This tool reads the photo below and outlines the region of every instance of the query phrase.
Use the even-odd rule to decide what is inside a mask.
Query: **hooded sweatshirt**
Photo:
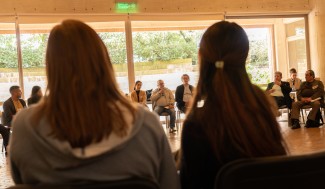
[[[10,153],[9,151],[11,170],[13,179],[16,184],[77,184],[97,182],[112,181],[137,177],[149,179],[157,183],[163,189],[175,189],[180,188],[179,180],[169,144],[165,134],[157,116],[139,105],[137,105],[135,121],[132,121],[130,114],[125,110],[124,115],[130,127],[125,137],[120,137],[112,133],[108,138],[104,138],[101,142],[89,145],[83,149],[77,148],[72,148],[68,142],[58,140],[49,135],[51,130],[49,124],[44,117],[40,120],[38,125],[32,125],[30,120],[38,105],[21,111],[15,118],[13,122],[13,130],[10,142]]]

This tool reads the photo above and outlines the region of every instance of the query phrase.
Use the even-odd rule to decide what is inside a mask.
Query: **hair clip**
[[[204,100],[199,100],[197,103],[197,108],[202,108],[204,105]]]
[[[219,69],[223,69],[224,65],[224,61],[217,61],[215,62],[215,66],[218,70],[219,67]]]

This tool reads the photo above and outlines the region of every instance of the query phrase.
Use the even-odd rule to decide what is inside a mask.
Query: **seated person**
[[[151,100],[153,105],[153,111],[160,115],[164,112],[168,113],[170,116],[170,128],[169,132],[172,133],[176,131],[175,128],[175,120],[176,118],[174,106],[175,100],[172,91],[167,88],[164,87],[164,81],[162,80],[158,80],[157,82],[157,86],[158,88],[153,91],[151,96]]]
[[[22,99],[21,98],[22,92],[19,86],[11,86],[9,90],[11,95],[11,97],[4,102],[3,105],[3,121],[2,125],[10,127],[11,125],[11,123],[14,115],[18,112],[24,108],[26,108],[26,102]]]
[[[147,103],[147,95],[145,91],[141,90],[142,82],[140,81],[136,81],[133,89],[135,90],[133,92],[132,90],[130,97],[132,102],[136,102],[143,105],[144,106],[148,108]]]
[[[199,48],[198,57],[200,66],[198,83],[195,89],[195,96],[185,119],[182,129],[180,156],[180,176],[182,189],[214,189],[216,175],[225,164],[238,159],[257,157],[264,157],[286,154],[286,146],[278,123],[272,111],[268,102],[269,97],[258,87],[251,83],[245,68],[245,64],[249,49],[249,45],[248,38],[243,28],[235,23],[230,23],[225,21],[221,21],[214,24],[206,30],[201,39]]]
[[[298,101],[294,102],[292,106],[291,117],[292,129],[295,129],[300,128],[299,119],[300,109],[305,105],[311,105],[312,109],[308,115],[306,125],[307,129],[309,127],[318,127],[319,125],[315,121],[316,115],[320,108],[321,104],[324,104],[324,98],[323,100],[324,92],[324,86],[322,82],[317,80],[315,80],[315,74],[313,70],[310,70],[306,71],[305,76],[306,81],[305,81],[301,84],[300,88],[297,92],[297,95]]]
[[[27,99],[27,103],[29,107],[30,105],[38,103],[39,100],[43,97],[43,93],[42,92],[41,87],[37,86],[33,86],[30,98]]]
[[[282,73],[278,71],[276,71],[274,77],[274,82],[269,83],[266,90],[268,94],[270,94],[275,100],[279,108],[280,107],[284,105],[286,105],[290,110],[292,105],[292,100],[289,94],[290,94],[291,90],[290,85],[288,82],[281,81],[282,77]]]
[[[46,53],[47,92],[43,101],[21,111],[14,120],[12,124],[13,130],[10,141],[10,164],[13,181],[17,184],[50,185],[77,185],[101,183],[124,179],[137,178],[149,179],[158,185],[158,188],[179,189],[180,187],[175,165],[166,136],[156,115],[139,104],[131,103],[118,88],[113,68],[106,46],[96,32],[89,26],[82,22],[75,20],[66,20],[53,28],[49,35]]]
[[[296,91],[299,90],[300,86],[302,82],[301,79],[297,78],[297,72],[295,68],[291,68],[293,69],[290,69],[290,78],[286,80],[288,81],[286,82],[289,82],[290,86],[292,89],[292,91]]]
[[[183,74],[181,78],[183,84],[178,86],[176,89],[175,94],[177,108],[181,111],[185,113],[187,108],[189,107],[189,102],[191,99],[193,95],[193,86],[189,84],[189,79],[190,81],[189,75],[185,74]]]
[[[3,140],[3,144],[5,151],[6,156],[7,154],[7,147],[9,142],[10,132],[10,128],[7,127],[2,125],[1,123],[0,126],[0,133],[2,136]]]

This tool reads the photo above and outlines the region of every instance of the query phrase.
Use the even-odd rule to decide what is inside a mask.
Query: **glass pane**
[[[44,94],[47,84],[46,72],[45,67],[45,56],[47,44],[49,33],[51,29],[55,24],[20,24],[21,39],[22,59],[24,83],[24,93],[25,99],[29,98],[31,93],[32,87],[36,85],[41,87]]]
[[[307,70],[307,57],[306,50],[305,29],[305,23],[304,18],[292,18],[291,20],[287,20],[286,27],[286,35],[288,43],[288,52],[289,64],[289,68],[296,68],[297,72],[297,77],[303,80],[304,78],[305,71]]]
[[[144,90],[157,88],[157,80],[161,79],[165,81],[165,86],[172,90],[176,90],[176,87],[181,84],[181,76],[185,73],[189,75],[191,80],[191,84],[196,83],[198,75],[197,57],[198,47],[197,47],[203,31],[167,31],[145,32],[133,32],[134,56],[134,64],[136,73],[136,80],[142,80]]]
[[[15,30],[15,24],[13,23],[0,23],[0,101],[3,101],[2,102],[6,100],[10,97],[9,88],[13,85],[19,85],[18,63],[17,52],[17,46]]]
[[[128,93],[129,91],[128,76],[127,61],[126,54],[126,50],[125,33],[123,32],[100,32],[99,35],[108,49],[109,54],[115,73],[116,78],[120,88],[124,93]]]
[[[247,70],[252,82],[259,85],[266,84],[270,82],[271,74],[270,76],[271,59],[270,54],[271,48],[270,43],[271,45],[270,38],[270,32],[269,28],[244,28],[248,36],[249,40],[250,48],[246,66]]]
[[[178,22],[174,21],[164,22],[166,21],[156,22],[151,22],[132,22],[133,30],[134,31],[132,35],[133,39],[134,60],[135,74],[136,80],[141,80],[143,84],[142,90],[157,89],[157,80],[162,79],[165,83],[165,87],[169,88],[170,90],[175,91],[177,86],[181,84],[181,76],[186,73],[190,76],[190,84],[196,85],[198,78],[198,74],[197,55],[199,43],[204,30],[217,21],[205,21],[199,22],[195,21],[191,22],[187,21]]]
[[[303,80],[305,72],[307,69],[307,63],[306,48],[305,39],[297,39],[299,40],[289,41],[288,43],[289,61],[289,67],[292,68],[296,68],[298,73],[297,72],[297,77]]]
[[[286,24],[286,36],[289,37],[294,36],[305,35],[305,26],[304,19],[302,18],[290,18],[292,19],[287,19],[284,21],[291,22],[291,23]]]
[[[125,31],[124,27],[124,22],[92,22],[88,24],[94,29],[96,30],[106,46],[108,50],[109,54],[115,73],[115,75],[121,91],[125,93],[129,93],[128,72],[127,65],[126,42]]]

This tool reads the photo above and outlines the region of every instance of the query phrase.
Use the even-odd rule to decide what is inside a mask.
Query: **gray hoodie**
[[[65,183],[72,184],[77,184],[89,182],[118,180],[133,177],[139,177],[151,179],[156,182],[163,189],[175,189],[180,188],[179,181],[171,151],[168,141],[157,116],[144,108],[138,105],[137,110],[136,118],[133,124],[128,118],[128,122],[131,126],[126,137],[121,138],[113,134],[99,143],[89,145],[85,149],[71,148],[68,142],[63,142],[48,136],[50,129],[48,122],[43,118],[37,126],[31,125],[30,119],[38,105],[20,111],[12,123],[13,130],[10,142],[10,151],[9,153],[13,179],[16,184],[61,184]],[[126,112],[123,116],[129,117]]]

